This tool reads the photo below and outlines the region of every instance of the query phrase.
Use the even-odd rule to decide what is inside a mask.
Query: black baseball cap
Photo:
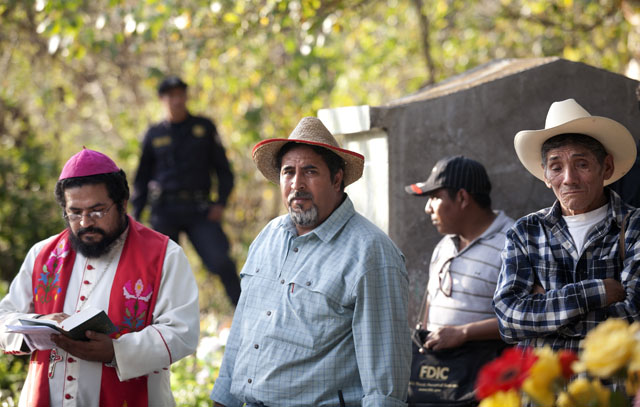
[[[409,185],[404,188],[406,192],[413,195],[425,195],[435,191],[440,188],[463,189],[470,193],[483,194],[489,195],[491,190],[491,184],[489,178],[483,165],[477,161],[461,156],[445,157],[437,162],[426,181]]]
[[[168,76],[162,80],[157,89],[158,93],[160,96],[170,91],[171,89],[178,88],[186,89],[188,85],[178,76]]]

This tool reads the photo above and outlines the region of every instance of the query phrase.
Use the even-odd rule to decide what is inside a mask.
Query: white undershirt
[[[608,208],[608,204],[589,212],[572,216],[563,216],[563,218],[567,224],[570,233],[574,241],[579,257],[582,254],[586,238],[596,225],[603,220],[606,216]]]

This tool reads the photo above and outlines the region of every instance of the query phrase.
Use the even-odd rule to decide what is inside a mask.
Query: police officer
[[[196,250],[209,270],[219,275],[233,304],[237,304],[240,293],[240,286],[234,263],[229,256],[229,243],[220,225],[226,203],[233,186],[233,175],[214,124],[207,118],[191,115],[187,109],[187,84],[178,77],[172,76],[163,79],[158,88],[158,94],[166,112],[166,120],[151,126],[144,137],[140,161],[134,183],[134,193],[131,200],[134,210],[134,218],[139,219],[147,201],[151,207],[151,224],[155,230],[165,234],[177,243],[180,231],[186,232]],[[218,200],[210,202],[211,176],[213,172],[218,178]]]

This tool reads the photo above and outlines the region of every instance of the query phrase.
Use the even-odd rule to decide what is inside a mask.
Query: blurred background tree
[[[62,164],[84,145],[110,154],[132,178],[137,162],[141,137],[148,124],[163,118],[155,89],[163,75],[178,74],[190,84],[190,110],[215,120],[236,174],[236,186],[226,213],[225,230],[232,241],[232,254],[241,267],[249,244],[265,223],[282,211],[277,188],[267,183],[255,169],[250,156],[251,147],[262,138],[286,137],[302,116],[315,115],[319,108],[363,104],[378,105],[487,62],[502,58],[558,56],[622,73],[640,52],[637,38],[637,0],[408,0],[94,0],[0,0],[0,280],[11,281],[30,245],[61,229],[60,213],[53,200],[53,187]],[[205,272],[198,259],[187,246],[201,289],[202,312],[230,315],[232,311],[218,282]]]

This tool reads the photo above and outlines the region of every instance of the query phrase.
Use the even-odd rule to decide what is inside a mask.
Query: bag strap
[[[421,353],[425,352],[424,351],[423,344],[420,338],[419,332],[426,328],[428,320],[428,314],[427,310],[428,306],[428,283],[427,283],[421,304],[420,309],[416,323],[412,330],[411,338],[413,342],[417,345]]]
[[[420,331],[427,329],[427,322],[429,318],[429,313],[426,311],[429,303],[428,296],[429,298],[429,292],[426,288],[422,297],[422,302],[420,305],[420,311],[418,314],[418,319],[411,332],[411,341],[416,344],[418,348],[420,353],[424,353],[423,343],[420,337]],[[427,282],[427,288],[429,285]]]
[[[420,309],[417,320],[414,329],[415,331],[425,329],[428,322],[428,314],[427,310],[428,304],[428,283],[427,283],[421,304]]]
[[[619,254],[622,262],[624,262],[625,258],[626,251],[625,242],[625,232],[626,222],[630,214],[630,212],[628,212],[623,219],[620,229],[619,240]]]

